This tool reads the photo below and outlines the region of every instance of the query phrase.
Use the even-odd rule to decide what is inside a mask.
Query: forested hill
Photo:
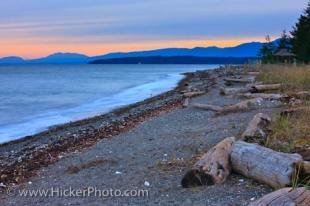
[[[254,61],[257,59],[253,57],[206,57],[184,56],[173,56],[169,57],[165,56],[151,56],[149,57],[129,57],[121,58],[103,59],[95,60],[90,62],[90,64],[242,64],[246,63],[250,61]]]

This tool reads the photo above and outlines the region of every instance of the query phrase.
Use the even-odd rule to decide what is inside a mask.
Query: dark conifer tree
[[[268,34],[265,39],[266,39],[266,42],[265,42],[260,50],[260,57],[263,64],[273,63],[273,54],[274,50],[273,45],[270,39],[270,37]]]
[[[300,17],[298,21],[294,27],[292,33],[291,31],[292,39],[292,43],[293,47],[292,49],[297,58],[299,62],[309,63],[310,61],[310,1],[307,8],[304,12]]]
[[[289,36],[287,35],[286,30],[283,30],[281,37],[279,41],[278,47],[277,47],[276,51],[278,51],[282,49],[285,49],[289,51],[291,50],[291,45]]]

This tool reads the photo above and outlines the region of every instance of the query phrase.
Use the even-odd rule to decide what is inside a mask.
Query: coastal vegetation
[[[289,36],[284,29],[279,41],[275,44],[271,42],[269,34],[266,37],[266,41],[263,45],[260,51],[259,55],[263,64],[282,63],[289,63],[296,60],[300,63],[306,63],[306,64],[310,62],[310,1],[307,7],[304,12],[299,18],[297,23],[293,28]]]
[[[290,152],[298,150],[302,150],[310,146],[310,129],[309,125],[310,119],[310,96],[306,95],[310,88],[310,65],[294,67],[287,65],[261,65],[260,71],[259,80],[266,84],[272,84],[277,83],[281,84],[281,93],[288,94],[289,96],[293,96],[299,92],[304,91],[301,101],[296,102],[288,102],[285,107],[289,109],[295,108],[296,111],[288,115],[278,115],[272,123],[270,127],[270,132],[267,143],[267,146],[279,151]]]

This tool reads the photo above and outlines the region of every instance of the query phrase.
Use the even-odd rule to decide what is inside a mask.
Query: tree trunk
[[[202,156],[198,162],[194,165],[193,169],[189,170],[185,175],[182,180],[182,186],[186,188],[191,187],[206,185],[220,184],[226,181],[227,178],[231,172],[230,157],[231,149],[235,139],[234,137],[228,137],[209,150],[206,154]]]
[[[267,135],[265,130],[271,121],[271,119],[268,115],[261,113],[259,113],[254,116],[254,117],[250,122],[248,126],[242,135],[242,140],[243,140],[250,143],[257,143],[263,145],[266,141]]]
[[[234,171],[243,175],[247,177],[251,178],[275,188],[279,188],[291,185],[293,176],[296,172],[299,165],[302,165],[303,161],[301,156],[297,154],[289,154],[277,152],[267,148],[260,146],[256,144],[250,144],[242,141],[238,141],[233,144],[231,155],[231,161],[232,167]]]
[[[310,202],[310,190],[308,190],[304,187],[299,187],[301,188],[294,188],[296,189],[290,188],[283,188],[281,189],[271,193],[264,196],[258,200],[250,204],[249,206],[291,206],[289,205],[296,206],[308,206]]]
[[[266,91],[275,90],[279,90],[281,88],[281,84],[266,84],[264,85],[256,85],[252,86],[251,92],[254,93],[261,93]]]
[[[204,94],[206,93],[202,91],[198,91],[196,92],[187,92],[183,94],[185,96],[183,97],[190,98]]]

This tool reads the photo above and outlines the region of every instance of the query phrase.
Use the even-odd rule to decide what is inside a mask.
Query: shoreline
[[[78,104],[72,106],[57,108],[56,107],[48,110],[42,110],[41,113],[35,113],[27,115],[21,115],[19,119],[11,121],[9,113],[10,114],[13,108],[9,108],[7,113],[4,110],[4,116],[9,117],[3,119],[0,130],[0,145],[27,137],[36,135],[57,127],[74,122],[81,121],[112,112],[117,109],[126,107],[145,100],[172,90],[177,87],[179,82],[185,77],[183,73],[179,72],[179,73],[172,72],[165,74],[165,76],[159,79],[153,78],[139,84],[135,84],[117,91],[115,93],[109,94],[103,93],[97,98],[82,102],[75,102]],[[39,108],[43,106],[38,105]],[[31,109],[29,108],[25,110]]]
[[[21,183],[35,175],[38,170],[42,167],[55,163],[65,154],[83,150],[92,146],[102,139],[106,138],[110,138],[121,133],[131,130],[141,123],[159,115],[176,109],[182,107],[184,99],[182,92],[188,86],[195,88],[203,86],[204,91],[214,84],[214,79],[211,75],[218,73],[220,69],[211,69],[192,72],[184,73],[185,77],[180,81],[174,89],[136,103],[125,106],[104,114],[72,122],[51,127],[47,130],[34,135],[28,136],[15,140],[6,143],[0,144],[0,152],[1,158],[0,163],[2,167],[0,171],[1,176],[0,182],[8,185]]]

